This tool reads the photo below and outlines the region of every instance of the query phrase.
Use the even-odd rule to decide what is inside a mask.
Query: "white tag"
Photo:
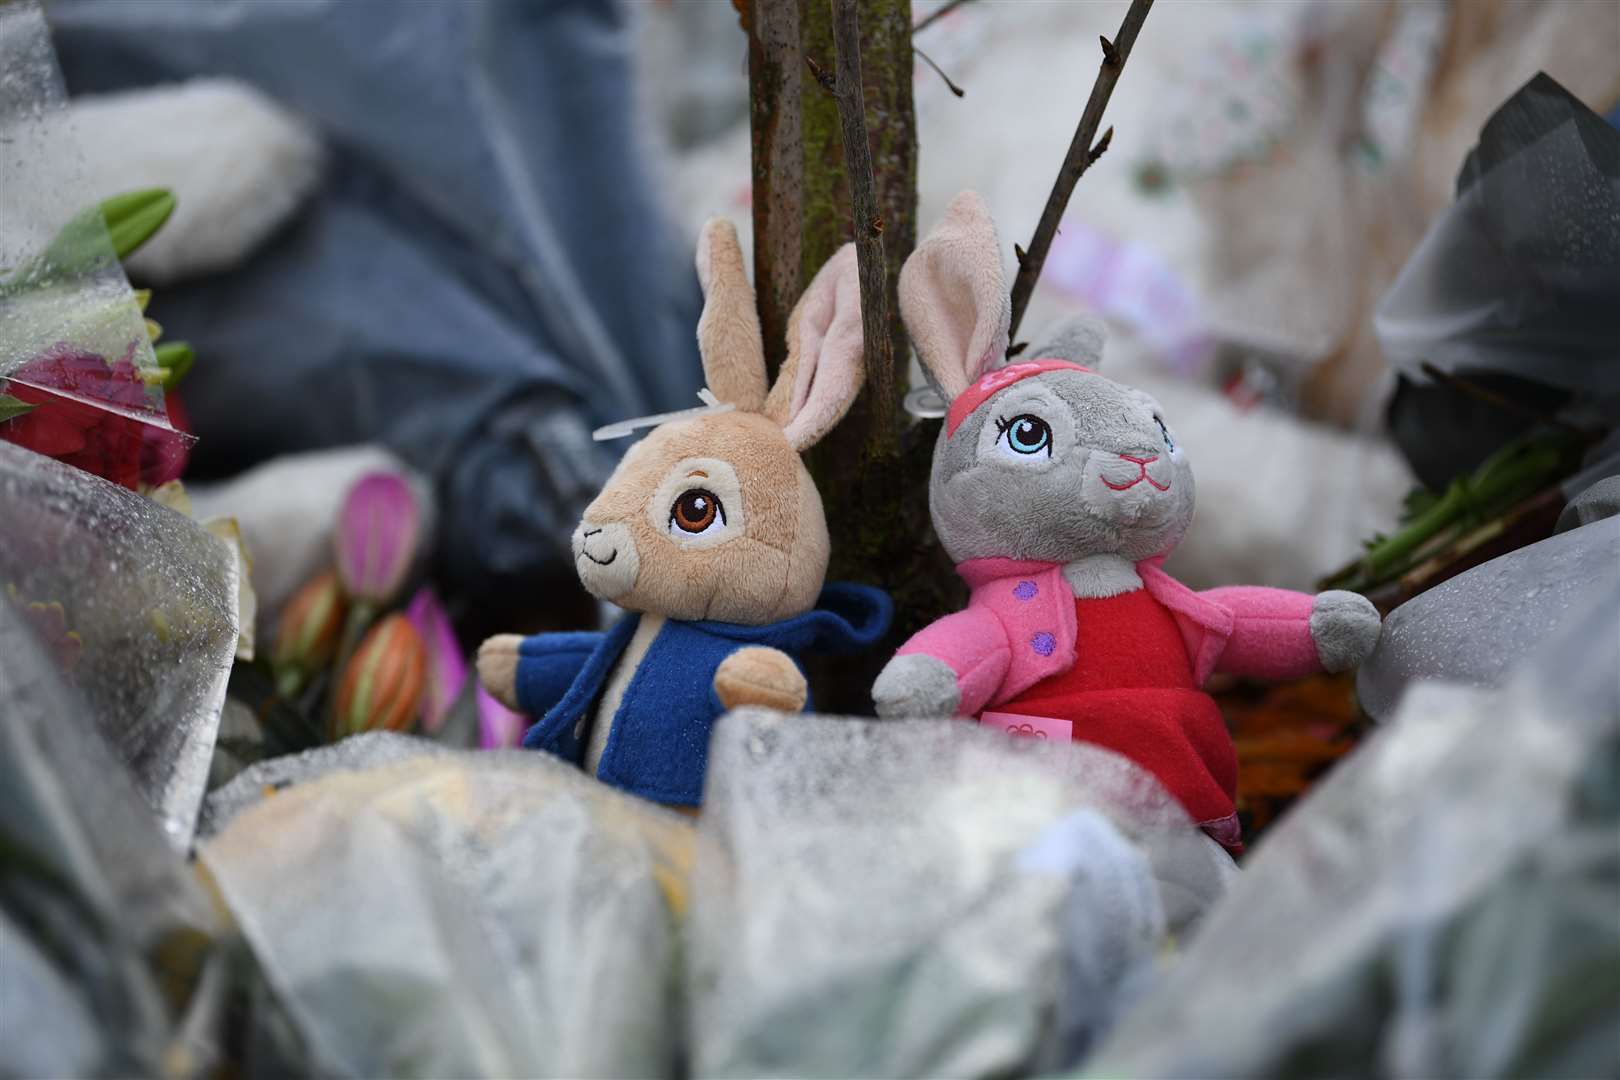
[[[656,426],[668,421],[720,414],[734,410],[734,404],[720,402],[708,388],[698,390],[698,397],[705,402],[704,406],[613,423],[597,429],[591,434],[594,441],[604,441],[624,437],[639,429]]]
[[[946,415],[947,404],[941,395],[931,386],[926,385],[911,390],[905,396],[903,403],[904,410],[913,417],[924,419],[940,418]]]

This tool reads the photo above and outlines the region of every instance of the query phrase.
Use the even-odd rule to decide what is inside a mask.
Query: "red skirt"
[[[1077,643],[1075,663],[1069,670],[1047,678],[1014,699],[993,705],[984,718],[1005,728],[1009,714],[1067,723],[1069,737],[1122,754],[1156,777],[1207,833],[1235,854],[1242,849],[1235,813],[1238,760],[1217,704],[1193,682],[1191,662],[1172,614],[1142,588],[1116,597],[1077,600]],[[1055,729],[1050,723],[1041,726],[1049,734]]]

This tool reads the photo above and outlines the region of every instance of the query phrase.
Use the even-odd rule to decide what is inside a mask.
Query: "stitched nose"
[[[1168,490],[1170,483],[1160,483],[1148,474],[1147,466],[1159,459],[1157,454],[1149,452],[1141,452],[1137,455],[1121,453],[1116,456],[1137,466],[1138,474],[1126,483],[1116,483],[1108,479],[1106,475],[1101,477],[1105,485],[1116,492],[1130,489],[1145,480],[1155,489],[1162,492]]]
[[[604,566],[611,564],[617,556],[618,551],[616,546],[610,548],[605,554],[600,551],[601,546],[611,544],[611,539],[597,540],[597,548],[592,547],[593,538],[600,536],[606,531],[602,526],[593,528],[581,528],[576,545],[576,559],[582,556],[597,565]]]

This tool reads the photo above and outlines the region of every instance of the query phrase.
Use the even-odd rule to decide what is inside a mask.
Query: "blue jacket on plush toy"
[[[712,686],[719,665],[736,650],[751,645],[770,646],[797,658],[800,652],[848,653],[871,646],[885,634],[893,611],[889,596],[876,588],[846,583],[828,583],[814,609],[782,621],[756,626],[713,621],[667,621],[635,670],[614,717],[596,774],[602,781],[651,800],[674,805],[697,805],[701,800],[710,733],[723,708]],[[527,714],[543,717],[526,732],[523,746],[550,752],[578,764],[583,762],[596,703],[642,616],[631,612],[605,632],[539,634],[522,641],[516,673],[516,698]]]
[[[725,709],[755,706],[791,712],[810,707],[799,652],[849,652],[873,645],[885,634],[892,611],[887,595],[866,586],[826,583],[831,536],[818,488],[801,457],[842,419],[864,382],[858,259],[847,243],[817,272],[788,320],[785,357],[773,382],[769,379],[755,299],[734,227],[718,218],[704,226],[695,260],[706,303],[697,330],[706,385],[699,408],[612,424],[593,435],[606,440],[651,425],[653,430],[629,448],[597,498],[586,508],[572,538],[575,569],[585,590],[632,613],[606,632],[492,636],[478,649],[479,680],[495,698],[538,719],[523,742],[582,765],[608,784],[665,804],[696,805],[702,798],[711,730]]]

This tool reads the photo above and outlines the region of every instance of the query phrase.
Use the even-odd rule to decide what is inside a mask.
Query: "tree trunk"
[[[805,70],[800,47],[799,0],[752,0],[743,11],[749,39],[750,114],[752,153],[752,195],[755,285],[768,371],[773,377],[785,358],[787,320],[808,276],[801,281],[801,244],[804,164],[801,131],[801,73]]]
[[[822,494],[833,548],[828,577],[882,586],[895,598],[897,617],[889,639],[866,655],[810,667],[818,710],[870,713],[870,683],[897,645],[922,625],[961,604],[961,588],[934,536],[928,514],[927,477],[938,421],[912,423],[902,409],[909,343],[900,321],[897,294],[898,271],[916,243],[916,147],[910,0],[861,0],[860,45],[867,122],[883,236],[893,362],[890,370],[868,361],[866,386],[847,417],[807,458]],[[852,235],[852,212],[836,97],[817,78],[832,79],[836,68],[830,0],[753,0],[748,4],[756,283],[769,360],[779,364],[787,317],[816,270]]]

